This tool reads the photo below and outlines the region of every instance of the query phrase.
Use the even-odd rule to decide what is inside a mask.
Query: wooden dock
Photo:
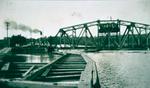
[[[100,87],[97,70],[95,62],[85,55],[83,54],[66,54],[63,56],[55,60],[50,63],[43,65],[38,64],[39,68],[35,68],[35,65],[29,63],[28,65],[26,64],[27,65],[17,63],[13,63],[14,67],[15,66],[14,70],[15,68],[16,73],[13,73],[17,75],[20,72],[21,76],[14,76],[15,79],[15,77],[19,77],[22,79],[18,80],[5,80],[6,81],[7,85],[12,86],[10,87],[29,88],[43,88],[41,87],[50,88],[100,88]],[[5,71],[5,69],[8,70],[7,65],[9,63],[6,63],[6,65],[2,65],[7,67],[2,67]],[[9,77],[5,75],[4,77],[6,78],[10,78]],[[19,69],[18,73],[17,73],[16,69]],[[8,65],[10,66],[11,65],[12,63]],[[1,82],[4,82],[4,79],[3,81]],[[1,76],[1,72],[0,74]],[[2,75],[1,77],[3,77]],[[36,65],[37,67],[37,64]]]
[[[15,78],[22,78],[29,74],[30,72],[43,66],[47,64],[48,63],[31,63],[17,62],[10,62],[2,63],[1,61],[0,66],[1,64],[0,71],[0,78],[12,78],[10,79]]]
[[[5,48],[4,48],[0,50],[0,61],[1,63],[1,58],[3,58],[3,57],[11,52],[11,48],[7,48],[9,47]]]

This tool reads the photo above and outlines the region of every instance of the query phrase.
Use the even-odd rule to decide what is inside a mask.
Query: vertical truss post
[[[74,30],[72,30],[71,39],[71,48],[75,49],[74,48]]]
[[[140,46],[142,46],[142,40],[141,29],[139,29],[139,36],[138,34],[139,38],[138,41],[139,39],[138,44]]]
[[[128,27],[127,31],[128,29],[127,35],[128,39],[127,42],[128,46],[126,47],[130,48],[130,42],[129,38],[130,36],[130,32],[129,31],[131,27],[129,25]]]
[[[150,31],[148,34],[148,30],[147,26],[145,30],[146,34],[146,46],[148,50],[149,48],[149,39]]]
[[[117,41],[118,45],[118,46],[114,48],[119,48],[120,47],[119,42],[119,36],[117,31],[116,33],[115,40]]]
[[[130,29],[132,33],[131,36],[131,44],[132,50],[134,47],[134,40],[133,42],[134,38],[133,40],[134,34],[134,30],[132,25],[131,28],[132,29]],[[130,41],[129,40],[129,42],[130,42]]]
[[[120,20],[118,18],[117,22],[118,26],[120,30],[119,29],[118,40],[118,45],[119,45],[118,47],[120,50],[121,46],[121,30],[120,32],[121,28]]]
[[[137,45],[141,47],[142,46],[141,43],[141,29],[139,29],[139,32],[135,26],[135,28],[138,34],[137,37],[138,35],[138,40]]]
[[[100,28],[100,20],[97,20],[97,42],[98,46],[97,44],[99,50],[100,46],[101,48],[101,43],[100,45],[101,41],[99,40],[101,40],[99,32]]]
[[[72,43],[71,45],[73,49],[76,47],[76,31],[75,27],[73,27],[72,34],[72,39],[71,37]]]
[[[75,46],[75,28],[73,27],[71,40],[71,46],[74,50]]]
[[[62,42],[62,37],[63,35],[60,29],[60,34],[59,41],[60,49],[62,46],[61,47]]]
[[[65,35],[65,31],[62,29],[60,29],[61,36],[60,37],[60,47],[62,48],[61,44],[64,44],[64,47],[66,47]]]
[[[109,31],[107,35],[109,36],[107,36],[108,38],[108,48],[110,49],[111,46],[110,41],[110,33]]]
[[[85,50],[87,50],[87,39],[88,37],[87,32],[88,28],[87,30],[87,25],[84,25],[85,29],[84,31],[85,33]]]

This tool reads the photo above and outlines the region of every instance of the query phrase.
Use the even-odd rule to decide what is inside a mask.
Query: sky
[[[86,22],[94,21],[99,19],[100,20],[108,20],[111,18],[110,17],[115,20],[115,19],[119,19],[143,23],[150,24],[150,0],[0,0],[0,39],[2,39],[7,36],[6,35],[6,27],[4,23],[7,20],[15,21],[19,24],[23,24],[28,26],[33,29],[38,29],[42,31],[43,32],[43,36],[55,36],[58,31],[60,28],[69,26]],[[10,29],[9,32],[9,36],[21,34],[21,35],[26,37],[29,38],[31,37],[30,32],[26,31],[16,30]],[[35,38],[41,37],[39,33],[35,33],[31,35]]]

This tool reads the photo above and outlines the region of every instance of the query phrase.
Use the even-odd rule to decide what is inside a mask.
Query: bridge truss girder
[[[150,46],[149,38],[150,36],[150,25],[134,22],[127,21],[121,20],[98,20],[96,21],[90,22],[82,24],[75,25],[63,28],[61,28],[55,37],[59,38],[59,42],[58,40],[55,46],[56,46],[60,48],[72,48],[70,49],[77,48],[82,48],[87,49],[91,48],[100,49],[120,49],[124,48],[137,49],[142,49],[149,48]],[[113,26],[110,28],[104,27],[104,31],[102,26],[107,26],[108,23],[108,25],[112,24],[116,24],[114,28]],[[114,30],[110,29],[113,27],[113,29]],[[94,31],[96,32],[93,32]]]

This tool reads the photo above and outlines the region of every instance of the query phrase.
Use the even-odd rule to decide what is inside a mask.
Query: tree
[[[15,36],[13,35],[10,39],[10,45],[11,47],[20,46],[27,44],[27,39],[24,37],[20,35]]]

